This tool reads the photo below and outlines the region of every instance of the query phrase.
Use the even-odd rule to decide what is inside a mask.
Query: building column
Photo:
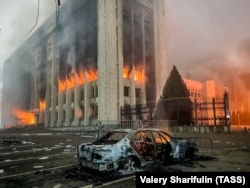
[[[84,125],[89,125],[90,116],[91,106],[90,107],[91,101],[91,89],[90,84],[85,78],[84,81],[85,79],[84,90]]]
[[[135,88],[135,69],[134,64],[135,66],[135,47],[134,40],[135,42],[134,25],[134,13],[135,9],[133,1],[131,4],[131,20],[132,34],[131,38],[132,42],[132,67],[129,77],[130,75],[129,79],[130,83],[130,97],[129,95],[130,99],[130,103],[133,109],[134,106],[135,108],[136,103]],[[132,119],[134,120],[136,119],[136,115],[134,114],[132,114]]]
[[[58,101],[57,108],[58,112],[57,125],[59,127],[63,127],[63,126],[65,119],[65,114],[67,113],[64,113],[65,109],[65,90],[63,90],[67,88],[62,88],[58,86],[61,84],[62,80],[60,80],[59,71],[59,66],[60,68],[59,62],[59,58],[58,58],[58,69],[57,80],[58,96]],[[59,46],[58,47],[58,54],[59,52],[58,56],[59,57],[60,57],[60,53]]]
[[[51,64],[50,60],[47,64],[46,73],[47,71],[46,78],[46,88],[45,101],[46,105],[45,110],[45,127],[48,127],[49,126],[50,118],[51,101],[51,82],[50,84],[51,80]]]
[[[123,2],[121,1],[116,1],[117,5],[116,3],[117,9],[116,8],[117,20],[116,26],[117,34],[117,64],[116,64],[118,72],[117,77],[117,83],[118,91],[117,95],[118,101],[117,105],[118,111],[118,120],[121,120],[121,107],[124,106],[124,86],[123,69],[124,65],[123,60],[123,5],[122,7]]]
[[[65,117],[63,116],[65,115],[64,112],[65,108],[64,110],[63,105],[65,106],[64,101],[65,103],[64,99],[65,91],[58,91],[58,118],[57,123],[59,127],[62,127],[64,122]]]
[[[51,113],[50,111],[51,115],[50,127],[54,127],[56,126],[56,122],[57,116],[56,118],[57,112],[56,114],[57,108],[56,110],[57,95],[58,85],[57,87],[58,71],[58,58],[56,56],[56,47],[57,49],[56,40],[54,36],[51,38],[52,46],[52,53],[51,76]]]
[[[121,57],[122,43],[121,32],[120,28],[122,23],[122,1],[110,0],[98,0],[98,7],[97,11],[98,17],[98,93],[103,96],[98,98],[98,120],[105,122],[112,122],[116,123],[118,121],[120,114],[120,98],[123,94],[120,93],[122,90],[123,85],[121,85],[122,81],[122,71],[123,61]],[[108,107],[113,110],[104,110]]]
[[[65,125],[66,127],[71,126],[72,116],[72,108],[73,110],[72,105],[72,97],[73,99],[72,95],[72,91],[71,89],[67,89],[66,94],[66,116]]]
[[[32,73],[33,80],[32,81],[32,85],[34,85],[34,87],[32,91],[33,95],[31,96],[32,98],[32,104],[31,106],[35,109],[40,109],[40,102],[39,91],[40,79],[39,81],[40,76],[40,72],[39,68],[41,63],[41,50],[40,48],[33,52],[35,55],[35,62],[34,66]]]
[[[136,103],[136,99],[135,86],[135,69],[134,64],[130,74],[130,80],[129,78],[130,84],[130,103],[133,109],[134,106],[135,108]],[[136,120],[136,115],[134,114],[132,114],[132,120]]]
[[[42,62],[40,61],[42,60],[41,53],[41,48],[38,48],[35,53],[36,54],[35,61],[35,65],[33,75],[34,73],[34,108],[37,109],[35,108],[39,109],[39,114],[37,119],[38,123],[43,123],[44,121],[44,110],[46,110],[42,108],[41,103],[42,102],[41,100],[39,90],[40,92],[39,85],[41,84],[40,81],[41,73],[40,66]],[[43,101],[44,103],[46,102],[44,101]]]
[[[72,79],[71,75],[73,74],[73,80],[70,81],[68,77],[70,75],[66,75],[67,82],[66,93],[66,126],[71,126],[72,122],[74,122],[74,112],[73,114],[74,108],[74,104],[75,106],[74,99],[74,95],[75,81],[75,70],[76,52],[75,39],[76,41],[75,34],[75,30],[74,32],[71,28],[70,32],[71,34],[69,41],[70,45],[70,49],[68,53],[67,62],[68,65],[69,63],[72,67],[72,69],[70,73],[67,74],[71,74],[70,77]],[[69,87],[69,82],[73,83],[74,85],[74,87]]]
[[[142,44],[143,42],[142,46],[143,52],[142,50],[143,63],[142,61],[143,65],[143,79],[141,83],[141,102],[142,104],[146,104],[146,94],[145,83],[146,85],[145,70],[146,67],[145,62],[146,62],[145,58],[146,54],[145,49],[145,31],[144,26],[145,28],[144,21],[144,15],[145,17],[144,8],[142,11],[141,25],[142,31]]]
[[[141,23],[142,33],[142,48],[143,52],[142,50],[143,63],[142,61],[143,65],[143,71],[142,69],[143,73],[142,72],[143,76],[143,79],[140,84],[141,85],[140,102],[143,104],[141,107],[145,107],[143,105],[146,105],[146,85],[145,87],[146,83],[146,71],[145,73],[146,67],[146,55],[145,40],[146,42],[145,33],[145,22],[144,24],[145,16],[145,12],[143,11],[145,11],[143,8],[142,13]],[[142,117],[143,119],[147,119],[147,115],[144,113],[142,113],[143,117]]]
[[[156,92],[156,97],[155,101],[157,101],[160,97],[162,93],[163,89],[164,86],[167,79],[168,74],[167,73],[167,40],[166,36],[167,36],[166,30],[165,5],[165,0],[156,0],[158,1],[153,1],[154,7],[153,13],[154,15],[154,47],[155,61],[154,59],[155,64]]]
[[[81,116],[81,112],[82,114],[80,107],[80,86],[79,84],[75,82],[74,95],[74,126],[79,126],[79,119]],[[75,81],[76,79],[77,74],[76,76],[76,74],[78,73],[75,73]]]

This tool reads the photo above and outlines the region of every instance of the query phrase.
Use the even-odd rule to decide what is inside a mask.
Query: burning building
[[[164,0],[71,0],[65,2],[60,8],[58,22],[56,22],[56,13],[52,16],[25,41],[4,63],[3,86],[2,124],[42,124],[46,127],[56,127],[81,126],[94,124],[98,121],[115,123],[121,119],[120,107],[128,105],[146,104],[150,101],[156,101],[159,97],[167,77],[167,61],[165,23],[165,9]],[[138,118],[133,115],[133,119]]]

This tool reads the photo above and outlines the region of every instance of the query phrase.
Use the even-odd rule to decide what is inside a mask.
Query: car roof
[[[162,129],[156,128],[138,128],[136,129],[112,129],[107,131],[106,134],[110,133],[111,132],[126,133],[126,136],[125,137],[130,139],[134,136],[136,132],[141,131],[153,131],[162,132],[172,137],[170,134]]]
[[[122,132],[131,133],[131,134],[136,132],[139,131],[155,131],[164,132],[168,134],[170,134],[162,129],[156,128],[138,128],[136,129],[114,129],[107,131],[110,132]]]

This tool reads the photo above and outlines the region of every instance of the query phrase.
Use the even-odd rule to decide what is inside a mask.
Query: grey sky
[[[33,27],[35,25],[38,11],[38,0],[1,0],[0,3],[0,48],[1,48],[0,53],[0,63],[2,63],[21,43],[27,39],[26,36]],[[56,10],[55,0],[40,0],[39,7],[39,13],[38,26],[34,30],[40,26],[45,20],[49,16]]]
[[[0,107],[1,105],[1,101],[2,79],[2,67],[3,63],[22,43],[22,42],[26,40],[29,35],[27,36],[30,32],[34,25],[35,25],[38,11],[38,0],[0,0]],[[56,9],[56,0],[39,0],[39,17],[37,26],[31,31],[35,31]],[[61,4],[65,2],[65,0],[61,0]],[[1,110],[0,112],[0,123],[1,121]]]
[[[174,64],[181,69],[193,69],[194,66],[200,66],[200,58],[203,60],[215,54],[224,53],[228,56],[232,56],[238,58],[235,54],[238,47],[243,41],[250,38],[250,0],[166,0],[166,10],[168,29],[167,34],[169,38],[168,43],[168,60],[169,68]],[[34,25],[36,21],[38,0],[1,0],[0,3],[0,58],[0,64],[26,39],[26,35]],[[37,28],[55,9],[55,0],[40,0],[40,7],[38,24]],[[246,67],[245,63],[237,66]]]
[[[218,74],[234,70],[234,71],[243,72],[247,69],[250,70],[250,0],[166,0],[166,8],[168,31],[169,36],[168,45],[168,60],[169,68],[170,70],[172,65],[176,65],[178,69],[191,72],[193,76],[199,79],[206,79],[214,75],[214,72],[218,71]]]

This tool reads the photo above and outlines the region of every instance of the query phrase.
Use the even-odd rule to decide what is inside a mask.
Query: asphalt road
[[[86,187],[135,187],[135,177],[132,175],[119,175],[115,174],[100,175],[94,172],[84,171],[78,170],[76,155],[76,144],[83,142],[90,142],[96,139],[93,134],[77,132],[72,133],[66,132],[54,132],[42,130],[19,130],[0,132],[0,138],[17,136],[16,137],[21,140],[26,142],[22,144],[10,145],[0,145],[0,188],[23,187],[51,188]],[[201,153],[192,161],[186,161],[181,163],[171,162],[165,166],[157,165],[152,166],[145,170],[153,173],[161,171],[166,173],[177,172],[196,172],[194,171],[204,172],[208,171],[221,172],[227,171],[234,172],[250,172],[250,133],[246,134],[242,133],[229,133],[225,134],[176,134],[180,137],[191,137],[197,141],[201,149]]]

